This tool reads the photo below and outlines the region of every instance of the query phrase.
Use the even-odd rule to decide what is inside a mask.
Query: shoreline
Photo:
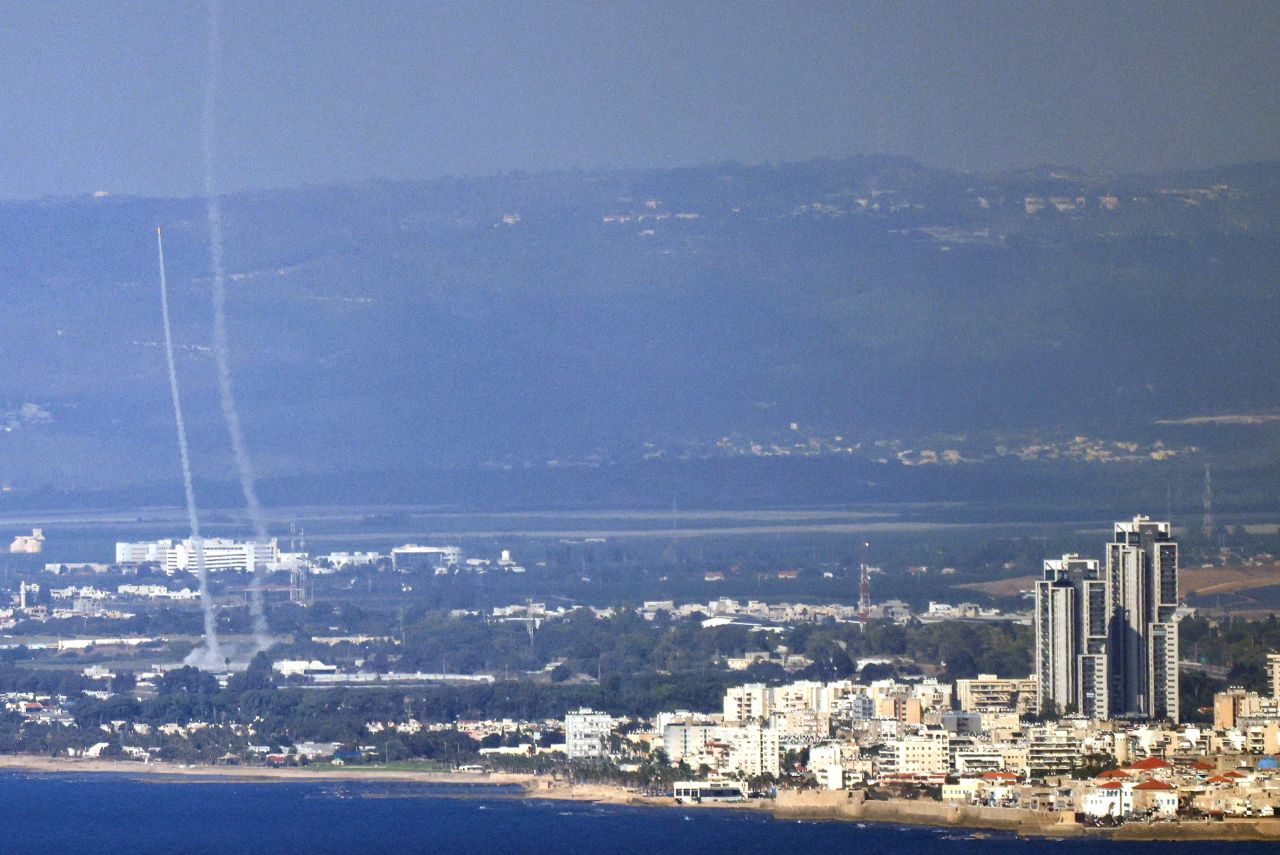
[[[493,786],[514,786],[526,789],[538,780],[538,776],[518,773],[477,773],[365,767],[294,767],[186,765],[155,761],[146,763],[124,760],[90,760],[55,758],[38,755],[0,755],[0,770],[46,774],[113,774],[140,777],[167,779],[174,783],[193,782],[181,779],[201,779],[212,782],[231,781],[264,783],[314,781],[359,781],[376,780],[430,784],[469,784]]]
[[[503,792],[494,796],[624,806],[695,810],[741,810],[765,812],[780,820],[810,820],[920,826],[974,833],[993,831],[1044,839],[1098,839],[1144,841],[1280,841],[1280,820],[1233,818],[1215,822],[1129,823],[1116,828],[1088,828],[1067,820],[1067,816],[1012,808],[989,808],[920,801],[868,801],[854,795],[861,791],[781,791],[776,799],[680,806],[668,797],[646,796],[613,784],[572,784],[529,773],[435,771],[370,767],[293,767],[180,765],[171,763],[53,758],[39,755],[4,755],[0,757],[0,770],[40,774],[112,774],[169,783],[297,783],[309,781],[388,782],[518,788],[517,793]]]

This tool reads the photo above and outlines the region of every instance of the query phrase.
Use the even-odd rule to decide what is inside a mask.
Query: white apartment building
[[[926,731],[919,734],[904,736],[885,745],[886,754],[882,756],[881,774],[911,775],[917,776],[946,775],[950,770],[949,735],[944,731]]]
[[[1083,755],[1081,733],[1073,727],[1053,724],[1033,726],[1027,731],[1027,764],[1030,771],[1044,774],[1065,773],[1075,766]]]
[[[955,684],[956,697],[960,710],[968,712],[1015,712],[1023,714],[1030,714],[1038,711],[1038,680],[1033,676],[1022,678],[1000,678],[992,674],[979,674],[977,678],[957,680]]]
[[[661,745],[670,763],[674,765],[683,761],[696,768],[700,762],[696,759],[703,755],[706,745],[717,738],[722,726],[706,721],[691,721],[687,719],[667,721],[661,725]]]
[[[752,777],[767,775],[777,777],[780,773],[780,747],[778,735],[774,730],[755,724],[736,728],[725,728],[725,737],[730,746],[727,764],[719,770],[724,774]]]
[[[613,725],[613,718],[605,713],[597,712],[588,708],[583,708],[566,714],[564,725],[566,741],[566,753],[569,759],[598,758],[607,756],[609,752],[609,738]]]
[[[833,701],[832,712],[833,717],[838,716],[854,721],[869,719],[875,716],[876,705],[874,699],[864,691],[858,691],[843,695]]]
[[[1005,754],[999,745],[988,743],[975,743],[954,747],[951,758],[951,764],[957,774],[964,775],[972,775],[995,771],[1006,771]]]
[[[763,684],[755,683],[729,688],[725,693],[723,710],[725,723],[734,723],[765,719],[773,712],[773,691]]]
[[[775,710],[769,718],[770,727],[781,736],[797,739],[827,738],[830,734],[830,715],[808,708],[796,709]]]
[[[820,682],[808,681],[798,681],[771,689],[772,697],[772,712],[809,710],[818,711],[826,711],[830,709],[828,686]]]
[[[662,730],[662,746],[670,763],[674,765],[683,762],[696,769],[704,764],[715,773],[729,776],[752,777],[766,774],[776,776],[780,773],[780,745],[778,732],[757,723],[734,725],[684,721],[669,722]]]
[[[725,723],[762,720],[779,713],[813,711],[828,717],[832,713],[848,709],[846,699],[857,694],[865,695],[867,689],[846,680],[827,683],[812,681],[800,681],[776,687],[769,687],[762,684],[747,684],[728,689],[725,694],[723,710]],[[925,695],[932,699],[935,686],[926,686]],[[859,710],[872,709],[869,701],[859,705]],[[949,704],[949,686],[947,686],[947,700]],[[870,711],[862,717],[869,717]]]
[[[832,742],[810,746],[808,766],[822,788],[830,790],[837,790],[845,787],[850,774],[857,774],[860,753],[857,744],[850,742]]]
[[[725,776],[752,778],[767,774],[776,778],[782,771],[780,759],[781,752],[777,732],[768,727],[761,727],[756,723],[743,727],[722,727],[719,736],[723,745],[727,745],[728,749],[719,763],[713,765],[714,771]]]

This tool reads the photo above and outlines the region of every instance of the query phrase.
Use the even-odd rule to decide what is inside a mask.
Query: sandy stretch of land
[[[147,762],[56,758],[34,755],[0,755],[0,770],[61,774],[87,774],[100,773],[176,780],[229,780],[261,782],[337,781],[389,781],[430,784],[471,784],[492,786],[509,785],[528,789],[535,788],[539,778],[533,775],[501,773],[436,772],[420,770],[386,769],[375,767],[293,767],[185,765],[162,762]]]
[[[952,805],[922,800],[863,800],[860,791],[780,791],[776,800],[755,799],[739,803],[712,803],[678,806],[685,810],[729,809],[766,811],[778,818],[897,824],[950,828],[966,832],[1002,831],[1028,837],[1069,838],[1105,838],[1131,840],[1280,841],[1280,820],[1234,819],[1210,823],[1201,822],[1129,823],[1116,829],[1085,828],[1060,815],[1010,808],[988,808]],[[127,761],[67,759],[33,755],[0,756],[0,771],[53,774],[103,774],[124,775],[154,782],[216,782],[295,783],[308,781],[395,782],[476,786],[479,794],[484,787],[511,787],[502,794],[529,798],[644,807],[677,807],[670,797],[647,796],[623,787],[603,784],[570,784],[548,776],[508,773],[439,772],[371,767],[287,767],[182,765],[160,762],[142,763]]]

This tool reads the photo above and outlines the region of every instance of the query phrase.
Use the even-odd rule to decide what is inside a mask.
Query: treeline
[[[723,667],[723,659],[754,651],[803,654],[814,664],[789,675],[763,665],[755,679],[837,679],[856,676],[860,657],[891,657],[923,663],[943,663],[948,678],[971,677],[983,672],[1022,677],[1030,671],[1034,640],[1031,628],[1009,623],[946,622],[902,625],[874,620],[864,629],[859,623],[800,623],[775,632],[744,625],[704,627],[698,619],[672,621],[664,614],[649,622],[621,603],[612,618],[598,619],[585,608],[556,619],[545,619],[531,634],[524,622],[490,622],[476,617],[454,618],[432,612],[408,612],[404,624],[389,629],[396,641],[373,646],[372,652],[349,645],[329,647],[299,641],[276,655],[321,658],[326,661],[364,659],[366,669],[506,673],[536,672],[553,663],[561,663],[552,673],[558,680],[623,674],[633,679],[645,673],[680,673]]]
[[[1219,683],[1222,687],[1230,685],[1270,694],[1266,666],[1267,653],[1280,653],[1280,621],[1274,613],[1261,620],[1249,620],[1242,618],[1222,618],[1200,617],[1184,619],[1179,625],[1181,657],[1185,660],[1227,669],[1226,680]]]
[[[339,743],[351,750],[374,744],[389,759],[420,758],[456,763],[472,758],[481,745],[455,727],[458,720],[507,718],[533,721],[562,718],[566,710],[588,705],[617,715],[650,714],[665,709],[719,710],[724,689],[740,680],[721,670],[678,674],[607,675],[597,684],[549,684],[525,679],[482,685],[440,685],[412,688],[335,688],[322,691],[277,685],[268,657],[259,654],[246,672],[232,676],[224,688],[213,675],[188,666],[164,674],[153,697],[139,697],[128,691],[105,698],[80,694],[68,703],[77,727],[25,724],[16,712],[0,716],[0,752],[57,753],[106,741],[108,756],[127,745],[159,749],[158,757],[212,760],[229,751],[240,756],[250,744],[282,748],[306,741]],[[370,729],[369,724],[409,721],[454,724],[448,729],[410,733]],[[10,673],[11,683],[33,692],[72,688],[31,674],[23,682]],[[187,727],[188,733],[162,733],[159,726],[172,723]],[[144,725],[145,734],[120,723]],[[253,724],[253,734],[233,725]]]

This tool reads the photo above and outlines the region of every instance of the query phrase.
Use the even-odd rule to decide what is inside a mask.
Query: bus
[[[747,799],[746,791],[740,782],[730,781],[684,781],[673,784],[673,798],[677,804],[697,804],[705,801],[722,802],[741,802]]]

